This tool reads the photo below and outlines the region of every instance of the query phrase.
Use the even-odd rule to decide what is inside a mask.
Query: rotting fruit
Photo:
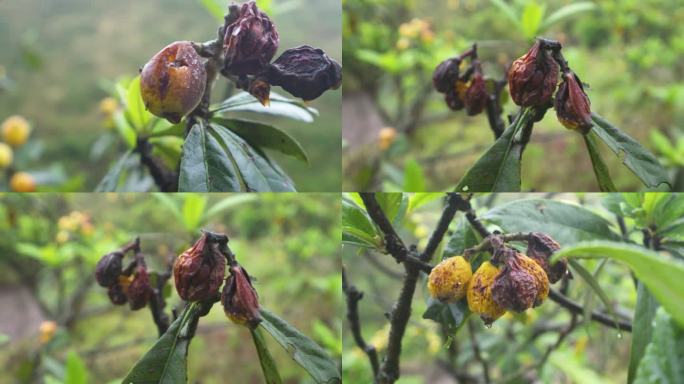
[[[564,258],[550,265],[549,259],[554,253],[560,249],[560,245],[549,236],[543,233],[532,232],[528,240],[528,246],[525,254],[539,264],[543,268],[546,273],[550,283],[553,284],[560,280],[567,272],[567,259]]]
[[[259,9],[253,0],[240,6],[236,20],[227,27],[225,32],[223,46],[225,54],[224,71],[237,75],[255,75],[261,72],[269,63],[277,51],[279,44],[279,37],[275,27],[267,15]]]
[[[533,307],[540,305],[548,296],[549,288],[549,281],[543,268],[532,259],[512,249],[507,249],[504,264],[500,274],[495,279],[491,288],[492,292],[492,298],[500,307],[517,312],[521,312]]]
[[[558,81],[558,67],[553,59],[545,49],[541,49],[541,41],[537,40],[527,53],[513,62],[508,73],[508,80],[511,97],[515,103],[520,106],[544,106],[549,105]]]
[[[141,93],[145,106],[152,114],[166,119],[175,124],[179,123],[183,117],[193,111],[201,101],[206,87],[207,75],[204,63],[189,41],[179,41],[169,45],[156,54],[143,68],[141,72]]]
[[[342,69],[340,64],[328,57],[323,50],[304,45],[299,47],[288,49],[269,66],[267,74],[268,82],[272,85],[280,86],[289,93],[306,101],[316,99],[329,89],[337,89],[342,83]]]
[[[122,271],[122,262],[124,255],[121,251],[116,251],[105,255],[97,262],[95,276],[96,280],[99,285],[103,287],[109,287],[117,283]]]
[[[566,128],[586,134],[590,131],[593,125],[591,116],[590,101],[584,90],[580,79],[572,72],[563,73],[563,81],[557,90],[555,101],[555,107],[558,119]]]
[[[176,289],[179,295],[183,300],[190,301],[202,301],[218,296],[219,290],[224,278],[226,261],[224,256],[217,250],[214,244],[210,242],[206,233],[203,233],[199,240],[189,249],[184,252],[177,258],[174,264],[173,271]]]
[[[462,256],[454,256],[446,259],[434,266],[428,278],[428,289],[431,296],[443,302],[447,302],[452,303],[460,300],[465,297],[468,289],[468,284],[472,276],[471,264]]]
[[[152,294],[152,289],[150,283],[149,276],[144,265],[139,265],[137,268],[134,276],[127,291],[127,296],[129,304],[131,310],[137,310],[146,306]]]
[[[494,321],[500,317],[505,313],[505,309],[500,306],[493,300],[492,293],[492,286],[496,278],[500,273],[500,268],[496,266],[489,261],[484,261],[473,275],[468,286],[467,295],[467,300],[469,308],[472,312],[479,315],[487,326],[491,325]]]
[[[239,265],[234,265],[230,267],[230,275],[226,280],[221,298],[221,300],[226,316],[232,321],[237,324],[246,326],[253,329],[262,321],[259,310],[258,295],[252,284],[247,271]]]

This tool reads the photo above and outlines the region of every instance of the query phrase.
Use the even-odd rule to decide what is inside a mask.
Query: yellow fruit
[[[428,289],[431,296],[441,301],[453,303],[462,299],[466,295],[468,284],[472,276],[471,264],[463,256],[455,256],[444,260],[435,266],[430,273],[428,280]]]
[[[108,97],[101,100],[99,106],[100,113],[107,117],[111,117],[117,110],[118,108],[118,104],[117,100],[111,97]]]
[[[36,184],[34,178],[30,174],[23,172],[17,172],[11,177],[10,182],[10,189],[15,192],[36,192]]]
[[[479,314],[486,325],[490,325],[505,313],[505,309],[497,305],[494,301],[492,297],[491,289],[495,279],[500,274],[500,268],[487,261],[481,265],[473,275],[468,286],[467,295],[468,306],[473,313]]]
[[[535,306],[539,305],[548,297],[549,289],[549,281],[546,273],[542,267],[533,259],[525,255],[519,254],[519,259],[521,264],[525,270],[535,278],[537,284],[537,288],[538,292],[535,302]]]
[[[8,118],[2,123],[2,135],[3,141],[13,147],[18,147],[24,144],[28,139],[30,132],[30,126],[27,120],[20,116],[15,115]]]
[[[390,127],[382,128],[378,134],[378,145],[381,150],[386,150],[389,148],[396,138],[397,133],[395,128]]]
[[[0,143],[0,169],[6,168],[7,167],[12,164],[13,158],[13,153],[12,148],[8,145],[4,143]]]
[[[40,324],[39,331],[39,339],[41,344],[45,344],[49,342],[54,336],[57,330],[57,324],[53,321],[44,321]]]

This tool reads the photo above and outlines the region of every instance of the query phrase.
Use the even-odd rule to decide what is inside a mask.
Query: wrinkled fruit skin
[[[264,106],[268,106],[270,103],[270,91],[271,87],[269,83],[261,79],[256,79],[252,81],[249,87],[248,92],[253,96]]]
[[[30,134],[31,128],[27,120],[20,116],[16,115],[7,118],[2,124],[0,128],[2,132],[2,140],[7,144],[15,148],[25,144]]]
[[[555,107],[558,120],[568,129],[578,131],[586,135],[590,131],[593,125],[591,117],[590,100],[584,91],[580,80],[574,73],[569,72],[563,75],[563,81],[559,87],[556,96],[555,103]]]
[[[458,80],[455,82],[455,86],[448,90],[445,95],[445,101],[447,105],[451,110],[455,111],[459,111],[465,107],[465,103],[466,91],[468,90],[468,86],[466,82],[462,80]]]
[[[11,177],[10,182],[10,189],[15,192],[36,192],[36,183],[34,179],[30,174],[23,172],[17,172]]]
[[[530,239],[528,241],[528,247],[525,254],[539,264],[543,268],[547,275],[550,283],[553,284],[560,280],[567,273],[567,259],[562,259],[552,265],[549,264],[549,259],[554,253],[560,249],[560,245],[554,240],[546,234],[534,232],[530,235]]]
[[[117,305],[122,305],[126,303],[128,299],[123,287],[118,283],[108,287],[108,295],[110,300],[112,304]]]
[[[515,103],[520,106],[545,106],[549,105],[553,94],[557,86],[559,69],[556,63],[550,56],[546,50],[540,50],[540,43],[538,40],[526,54],[513,62],[508,74],[508,80],[511,97]]]
[[[496,278],[500,273],[500,268],[491,263],[486,261],[476,270],[472,277],[468,286],[467,299],[469,309],[480,316],[486,325],[490,325],[505,313],[505,309],[497,304],[492,297],[492,286]]]
[[[473,116],[479,114],[485,109],[486,105],[489,100],[489,96],[487,92],[485,81],[481,73],[475,73],[468,88],[465,93],[464,104],[465,104],[466,112],[469,116]]]
[[[122,271],[122,262],[124,254],[120,252],[113,252],[103,256],[98,262],[96,266],[96,270],[95,274],[97,283],[103,287],[109,287],[117,283]]]
[[[254,1],[241,5],[238,18],[226,28],[224,39],[225,65],[224,70],[236,75],[255,75],[261,72],[269,63],[277,51],[279,43],[279,37],[275,27],[267,15],[258,9]]]
[[[0,169],[3,169],[7,167],[12,164],[13,160],[13,153],[12,148],[8,145],[4,143],[0,143]]]
[[[463,256],[457,256],[445,259],[433,268],[428,278],[428,289],[431,296],[443,302],[453,303],[462,299],[466,296],[468,284],[472,276],[471,264]]]
[[[342,69],[341,65],[327,56],[323,50],[304,45],[287,50],[270,65],[267,74],[268,82],[272,85],[280,86],[295,97],[299,97],[306,101],[316,99],[326,91],[330,89],[337,89],[342,83]]]
[[[500,307],[517,312],[522,312],[530,308],[540,305],[548,295],[549,289],[549,282],[545,272],[535,261],[528,257],[514,251],[515,254],[507,258],[500,274],[495,280],[492,289],[492,296],[494,300]]]
[[[216,297],[219,293],[219,289],[223,281],[225,272],[225,258],[219,253],[214,250],[207,242],[207,235],[203,234],[201,238],[189,249],[187,250],[176,259],[173,270],[176,289],[180,297],[186,301],[201,301]]]
[[[201,101],[206,87],[207,75],[203,61],[189,42],[185,41],[171,43],[154,56],[143,68],[141,72],[141,93],[145,106],[152,114],[166,119],[175,124],[179,123],[183,117],[195,109]]]
[[[236,324],[247,326],[253,330],[262,320],[259,311],[258,296],[245,269],[238,265],[230,267],[230,276],[226,279],[226,283],[223,289],[221,300],[226,316]]]
[[[152,289],[150,283],[148,274],[145,268],[146,267],[138,266],[135,275],[128,288],[127,294],[129,305],[131,310],[137,310],[146,306],[152,293]]]
[[[442,93],[446,93],[453,89],[459,76],[459,69],[461,62],[459,58],[451,58],[444,61],[438,65],[433,73],[433,85],[438,92]]]

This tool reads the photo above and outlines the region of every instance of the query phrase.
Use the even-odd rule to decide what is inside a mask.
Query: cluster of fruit
[[[24,172],[19,172],[11,168],[14,162],[14,151],[26,143],[30,135],[31,128],[29,122],[21,116],[15,115],[7,118],[0,127],[2,138],[2,142],[0,142],[0,170],[5,169],[9,169],[9,186],[12,191],[17,192],[34,192],[36,189],[36,182],[31,174]]]
[[[560,248],[559,244],[546,234],[540,233],[530,233],[528,239],[528,247],[524,255],[505,244],[497,234],[485,240],[492,244],[492,258],[482,263],[473,274],[470,262],[463,256],[456,256],[445,259],[433,268],[428,278],[428,289],[431,296],[443,302],[452,303],[466,299],[470,310],[480,316],[486,325],[490,325],[507,311],[521,312],[540,305],[549,294],[549,285],[559,281],[567,272],[567,263],[564,259],[551,265],[548,258]]]

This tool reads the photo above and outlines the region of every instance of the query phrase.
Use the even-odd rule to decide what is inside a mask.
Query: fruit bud
[[[489,261],[485,261],[475,272],[472,277],[468,286],[467,295],[467,300],[469,308],[473,313],[479,314],[486,326],[490,326],[493,322],[505,313],[505,309],[497,304],[492,297],[492,286],[496,278],[500,273],[500,269]]]
[[[10,182],[10,189],[14,192],[36,192],[36,183],[34,178],[30,174],[23,172],[17,172],[11,177]]]
[[[258,78],[252,81],[249,87],[248,92],[253,96],[264,106],[269,106],[270,102],[270,91],[271,87],[269,83],[262,79]]]
[[[542,267],[546,273],[551,284],[555,283],[561,279],[567,272],[567,259],[564,258],[551,265],[549,263],[549,259],[553,253],[560,249],[560,245],[549,236],[543,233],[535,232],[530,234],[530,237],[528,241],[528,247],[525,253]]]
[[[433,73],[433,85],[438,92],[442,93],[446,93],[453,89],[459,76],[459,68],[462,61],[458,58],[451,58],[444,61],[438,65]]]
[[[511,97],[515,103],[520,106],[544,106],[548,105],[556,88],[558,79],[558,67],[554,60],[550,56],[547,50],[541,49],[541,44],[538,40],[526,54],[513,62],[508,74],[508,80]]]
[[[141,93],[145,106],[152,114],[166,119],[175,124],[179,123],[183,117],[194,110],[200,103],[206,87],[207,75],[203,61],[197,53],[190,42],[182,41],[170,44],[154,56],[143,68],[141,72]]]
[[[128,288],[127,293],[130,308],[133,310],[137,310],[146,306],[152,293],[152,289],[150,283],[148,274],[146,268],[143,266],[138,266],[135,275]]]
[[[245,325],[253,329],[261,322],[257,292],[253,287],[250,279],[245,269],[238,265],[230,267],[230,275],[226,280],[223,290],[221,300],[226,316],[235,323],[241,325]]]
[[[254,0],[242,5],[238,13],[236,20],[227,27],[225,32],[223,46],[225,53],[225,60],[224,71],[237,75],[256,75],[266,68],[278,49],[279,37],[275,27],[267,15],[258,9]]]
[[[483,111],[486,105],[489,100],[489,96],[487,92],[485,81],[482,74],[477,71],[473,76],[465,94],[464,102],[467,114],[471,116],[477,115]]]
[[[501,272],[496,278],[492,287],[492,295],[493,299],[500,307],[517,312],[521,312],[533,307],[540,305],[548,295],[549,289],[549,282],[545,272],[534,260],[513,250],[509,249],[502,252],[507,252],[508,254],[505,260],[505,264]]]
[[[590,108],[590,101],[584,90],[581,82],[577,76],[571,72],[563,74],[563,81],[557,91],[555,101],[555,107],[558,119],[567,129],[579,131],[584,134],[587,134],[593,126]]]
[[[443,302],[453,303],[463,299],[466,295],[469,282],[472,276],[471,264],[462,256],[454,256],[446,259],[434,266],[428,278],[428,289],[431,296]]]
[[[187,250],[177,258],[174,264],[174,277],[176,289],[179,295],[183,300],[190,301],[203,301],[217,296],[225,275],[225,257],[218,252],[212,245],[207,243],[207,234],[203,233],[201,237],[191,248]]]
[[[15,115],[7,118],[1,125],[2,137],[3,141],[12,147],[16,148],[26,143],[30,134],[31,128],[29,122],[21,116]]]
[[[326,91],[330,89],[337,89],[342,83],[342,68],[340,64],[329,58],[323,50],[304,45],[299,47],[288,49],[269,66],[268,73],[268,82],[272,85],[280,86],[289,93],[306,101],[316,99]]]
[[[122,262],[124,255],[122,252],[116,251],[105,255],[97,262],[95,276],[96,280],[99,285],[103,287],[108,287],[117,283],[122,271]]]

